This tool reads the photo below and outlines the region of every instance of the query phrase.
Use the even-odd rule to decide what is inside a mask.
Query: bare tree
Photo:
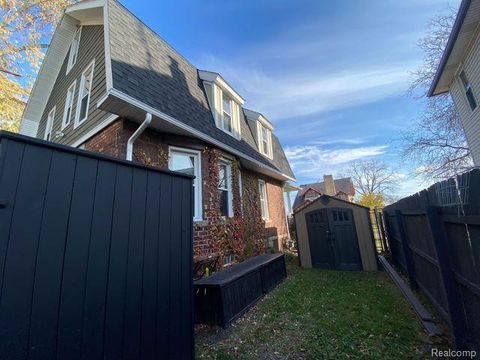
[[[380,195],[385,196],[392,192],[395,188],[395,181],[396,177],[394,172],[384,162],[377,160],[359,160],[351,163],[351,165],[346,170],[346,174],[351,177],[357,193],[361,196],[374,195]]]
[[[432,179],[444,179],[468,170],[473,164],[459,117],[449,94],[444,94],[427,99],[426,112],[417,121],[416,125],[402,133],[402,155],[405,161],[414,161],[417,165],[417,174]],[[410,94],[414,97],[424,99],[429,87],[432,82],[450,34],[451,29],[455,20],[455,12],[453,8],[448,14],[437,16],[430,20],[425,36],[419,40],[418,45],[424,54],[423,61],[419,68],[413,72],[413,78],[410,90]]]

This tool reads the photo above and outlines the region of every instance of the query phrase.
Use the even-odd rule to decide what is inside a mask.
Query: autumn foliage
[[[0,12],[2,19],[0,23],[0,129],[12,131],[18,131],[19,123],[27,98],[46,51],[49,41],[65,7],[74,2],[73,0],[0,0]]]

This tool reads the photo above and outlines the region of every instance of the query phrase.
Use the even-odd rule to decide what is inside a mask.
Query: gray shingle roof
[[[114,88],[178,120],[195,129],[200,131],[258,161],[290,177],[295,178],[277,138],[273,137],[274,157],[271,161],[258,152],[254,137],[243,114],[241,127],[242,139],[238,140],[222,131],[216,127],[197,68],[184,58],[153,31],[115,0],[109,0],[109,32],[112,67],[112,79]]]
[[[312,183],[308,184],[300,185],[301,189],[297,194],[293,204],[293,208],[295,208],[304,202],[304,195],[307,190],[311,188],[317,191],[322,194],[326,193],[325,192],[325,186],[324,182],[320,182],[316,183]],[[355,189],[352,181],[350,177],[346,177],[348,178],[334,179],[335,188],[336,192],[343,192],[348,195],[353,196],[355,195]]]

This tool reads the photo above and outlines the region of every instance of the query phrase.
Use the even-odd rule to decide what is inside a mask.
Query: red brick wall
[[[218,169],[215,165],[218,158],[223,157],[232,161],[232,173],[238,166],[236,159],[230,155],[194,139],[166,134],[147,129],[135,142],[133,157],[135,161],[162,168],[168,168],[168,149],[169,145],[201,150],[202,198],[203,221],[194,224],[194,254],[199,255],[207,255],[219,250],[215,248],[215,243],[212,239],[214,233],[218,233],[219,229],[212,229],[211,223],[216,215],[219,208],[219,204],[215,197],[210,196],[212,184],[218,183]],[[242,170],[242,182],[245,189],[250,180],[252,192],[243,196],[251,196],[250,204],[258,203],[257,209],[252,209],[248,201],[243,200],[243,212],[249,216],[258,216],[259,199],[258,188],[258,179],[261,178],[266,181],[270,220],[265,224],[267,235],[274,243],[274,248],[281,249],[283,241],[288,235],[284,205],[282,183],[254,172]],[[126,158],[126,142],[139,125],[119,119],[84,143],[86,150],[103,153],[122,158]],[[225,221],[224,231],[228,231],[227,223],[241,216],[240,194],[238,180],[236,176],[232,178],[234,218]]]
[[[262,178],[266,181],[267,189],[267,194],[269,213],[269,219],[266,223],[266,227],[268,231],[268,235],[273,242],[276,249],[282,250],[284,242],[288,239],[288,231],[285,208],[284,205],[284,196],[282,183],[268,178]]]

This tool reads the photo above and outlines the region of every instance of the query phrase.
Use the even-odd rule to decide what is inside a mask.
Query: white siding
[[[473,46],[465,60],[464,65],[457,73],[457,75],[450,87],[450,92],[462,122],[462,123],[475,165],[480,167],[480,37],[477,33],[477,38]],[[466,97],[463,86],[458,76],[463,68],[472,87],[472,89],[478,105],[474,111],[471,110]]]

